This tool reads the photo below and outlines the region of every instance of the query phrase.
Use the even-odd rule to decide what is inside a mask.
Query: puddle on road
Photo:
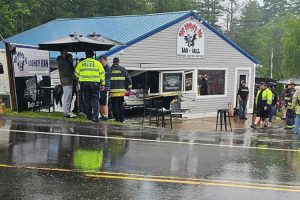
[[[267,133],[250,132],[203,134],[188,134],[184,133],[174,134],[169,133],[163,134],[163,130],[123,127],[115,127],[103,125],[97,127],[81,126],[76,126],[68,124],[53,125],[41,124],[37,126],[29,122],[22,122],[7,120],[0,120],[1,128],[5,129],[38,132],[62,133],[67,135],[47,135],[18,132],[0,132],[0,164],[9,164],[17,166],[31,166],[70,169],[81,171],[110,171],[145,174],[174,175],[182,177],[211,178],[215,179],[268,181],[270,183],[287,183],[300,184],[300,149],[300,136],[273,131]],[[257,147],[261,149],[254,149],[244,148],[236,149],[220,146],[216,148],[193,145],[155,143],[118,139],[78,137],[70,137],[69,135],[75,134],[98,136],[113,136],[121,138],[138,138],[150,140],[171,141],[179,141],[205,144],[228,145],[235,145],[245,147]],[[267,148],[292,149],[296,152],[282,151],[271,151]]]

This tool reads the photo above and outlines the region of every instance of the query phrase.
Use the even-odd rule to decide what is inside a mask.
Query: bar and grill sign
[[[177,55],[178,57],[191,58],[204,58],[204,33],[199,23],[195,21],[188,21],[183,24],[179,29],[177,36]]]

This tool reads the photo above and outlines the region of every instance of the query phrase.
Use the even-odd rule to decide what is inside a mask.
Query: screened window
[[[218,95],[224,95],[225,93],[225,77],[226,71],[224,70],[198,70],[198,94],[199,96]]]

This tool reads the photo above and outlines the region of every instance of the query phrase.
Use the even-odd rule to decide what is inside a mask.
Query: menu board
[[[163,77],[162,90],[163,93],[168,92],[173,92],[182,91],[183,87],[183,73],[179,72],[177,73],[163,73]]]

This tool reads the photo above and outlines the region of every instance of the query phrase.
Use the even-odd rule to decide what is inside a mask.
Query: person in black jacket
[[[61,55],[57,57],[60,81],[63,89],[63,106],[64,118],[73,118],[77,116],[71,112],[71,106],[73,95],[73,81],[74,69],[72,61],[73,61],[72,56],[71,54],[67,54],[69,53],[65,49],[61,51]]]
[[[246,115],[247,104],[249,96],[249,88],[247,86],[245,81],[243,79],[241,82],[241,85],[238,91],[238,95],[239,109],[239,115],[240,119],[247,120]]]
[[[127,90],[129,90],[129,93],[132,87],[132,83],[131,78],[129,74],[125,68],[120,66],[119,63],[119,58],[114,58],[113,60],[113,64],[111,68],[111,76],[110,95],[112,103],[113,113],[115,119],[120,122],[124,122],[124,97]]]

